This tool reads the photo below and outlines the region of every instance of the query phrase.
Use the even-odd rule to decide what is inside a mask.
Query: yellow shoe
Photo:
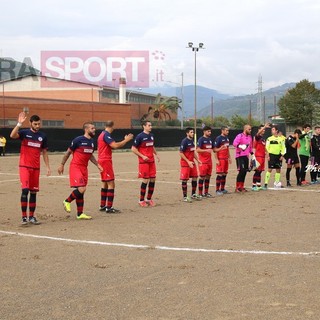
[[[71,211],[71,203],[64,200],[63,202],[64,210],[68,213],[72,212]]]
[[[77,219],[80,220],[90,220],[93,218],[91,216],[87,215],[84,213],[80,214],[82,215],[77,216]]]

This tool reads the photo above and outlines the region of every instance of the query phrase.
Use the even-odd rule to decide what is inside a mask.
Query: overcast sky
[[[257,93],[259,73],[262,77],[264,90],[288,82],[297,82],[303,79],[314,81],[320,80],[320,0],[227,0],[167,1],[137,0],[133,1],[85,0],[14,0],[1,2],[0,39],[0,55],[22,61],[26,57],[30,57],[34,66],[40,69],[40,52],[50,50],[149,50],[151,58],[154,51],[162,55],[163,59],[154,60],[150,59],[150,86],[159,86],[172,82],[181,83],[181,72],[184,76],[184,85],[194,85],[194,53],[185,46],[191,41],[196,45],[203,41],[205,49],[197,52],[197,84],[229,94]],[[156,70],[163,71],[163,82],[156,78]]]

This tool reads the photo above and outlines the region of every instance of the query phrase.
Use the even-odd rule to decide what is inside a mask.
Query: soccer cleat
[[[145,207],[143,208],[148,207],[148,203],[145,201],[139,201],[139,206],[141,207]]]
[[[100,206],[99,211],[104,212],[102,211],[106,211],[107,207],[108,206]]]
[[[241,188],[241,192],[244,193],[249,191],[245,188]]]
[[[202,197],[201,196],[197,194],[194,194],[190,197],[193,199],[199,201],[201,201]]]
[[[256,186],[253,186],[251,190],[254,191],[258,191],[261,189]]]
[[[241,193],[242,191],[242,189],[240,188],[236,188],[235,191],[235,193]]]
[[[217,190],[216,193],[217,196],[223,195],[223,192],[219,190]]]
[[[208,198],[212,198],[213,197],[212,194],[208,193],[205,193],[203,196],[203,197]],[[223,191],[222,190],[222,192],[223,192]]]
[[[22,224],[23,225],[27,225],[28,223],[27,217],[22,217],[21,225]]]
[[[309,182],[305,180],[303,181],[301,181],[301,185],[309,185]]]
[[[156,204],[153,200],[149,199],[151,200],[146,200],[146,202],[149,206],[154,207],[156,206]]]
[[[229,192],[225,189],[224,189],[220,191],[224,194],[228,194]]]
[[[261,190],[267,190],[268,189],[268,185],[266,183],[262,188],[261,186]]]
[[[192,199],[189,197],[184,197],[183,200],[183,202],[192,203]]]
[[[68,213],[72,212],[71,211],[71,203],[66,201],[65,199],[63,202],[64,210]]]
[[[292,187],[291,183],[288,181],[287,183],[287,187]]]
[[[87,215],[84,213],[83,213],[77,216],[78,221],[79,220],[90,220],[93,218],[91,216]]]
[[[106,208],[105,211],[107,213],[118,213],[122,212],[118,209],[112,207],[110,208]]]
[[[37,220],[34,216],[30,217],[29,218],[29,223],[36,225],[39,225],[41,223],[38,221]]]

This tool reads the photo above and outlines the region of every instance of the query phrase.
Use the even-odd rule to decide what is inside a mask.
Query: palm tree
[[[159,121],[168,119],[171,120],[171,116],[169,112],[167,111],[171,111],[171,113],[177,113],[178,109],[182,109],[181,108],[179,104],[182,100],[174,96],[170,97],[164,97],[159,92],[156,97],[154,105],[149,107],[148,112],[142,116],[141,121],[147,120],[149,116],[151,116]]]

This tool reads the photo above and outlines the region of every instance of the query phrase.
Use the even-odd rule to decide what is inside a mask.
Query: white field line
[[[301,252],[279,251],[248,250],[215,249],[194,248],[182,247],[155,246],[144,245],[119,243],[104,242],[100,241],[84,240],[73,239],[56,237],[45,236],[32,234],[28,234],[16,232],[4,231],[0,230],[0,234],[13,235],[23,237],[27,237],[31,238],[49,240],[65,242],[72,243],[94,245],[103,246],[120,247],[142,249],[154,249],[164,251],[178,251],[202,253],[214,253],[237,254],[267,255],[300,256],[309,256],[316,257],[320,256],[320,252]]]

